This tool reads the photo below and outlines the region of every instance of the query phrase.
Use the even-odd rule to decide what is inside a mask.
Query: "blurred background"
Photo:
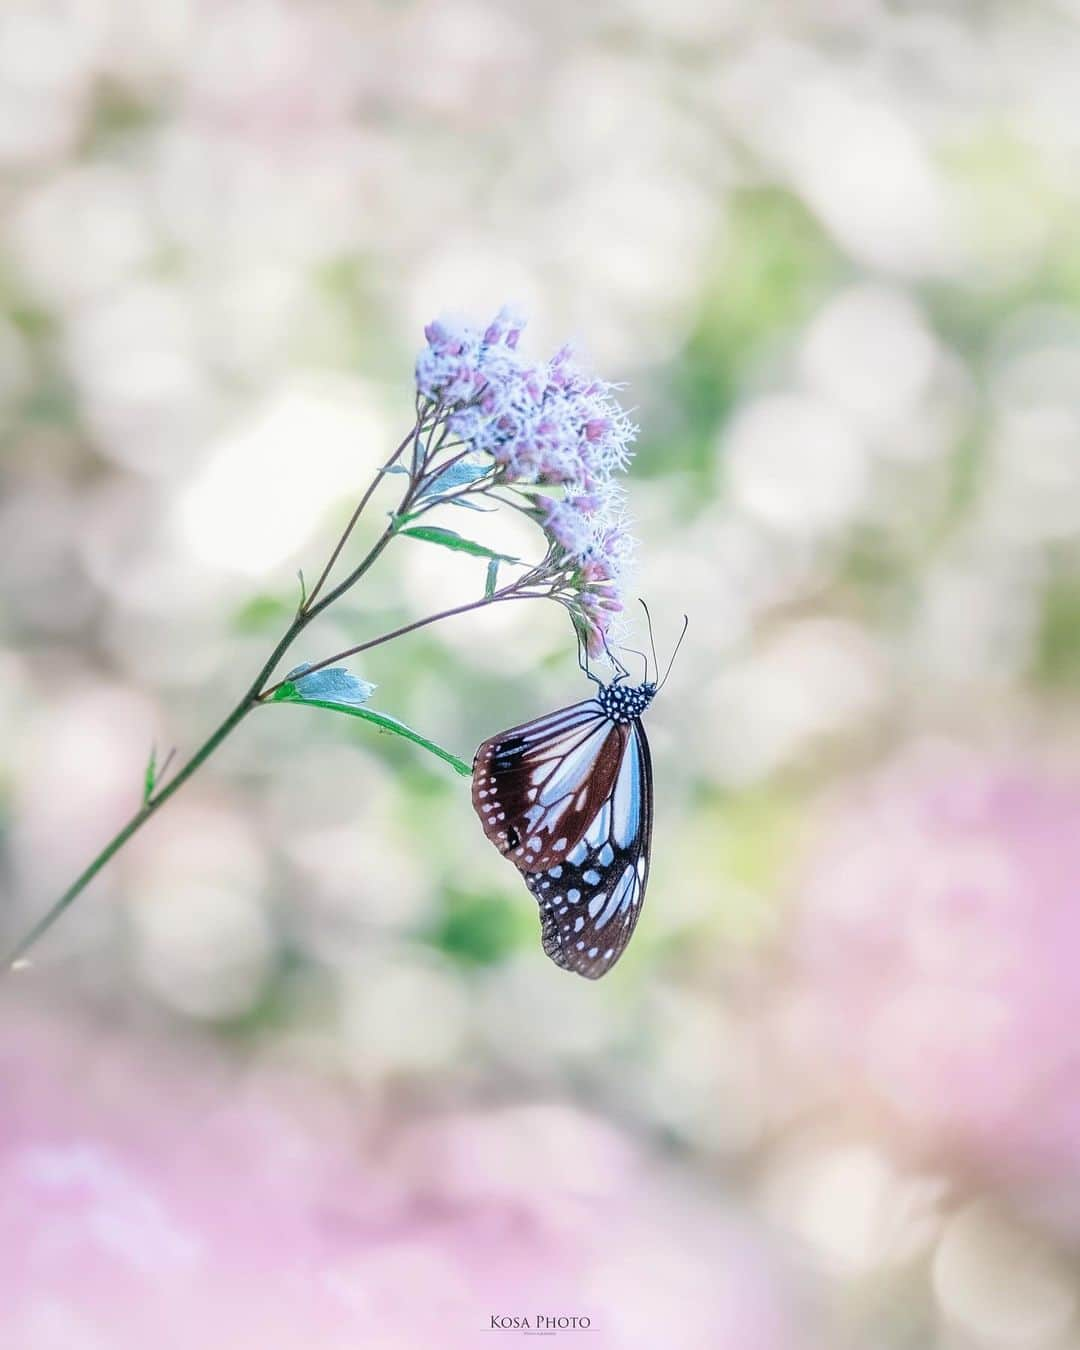
[[[292,614],[298,566],[315,575],[352,503],[411,420],[411,367],[424,322],[446,308],[485,318],[509,298],[534,316],[524,342],[539,357],[570,336],[605,377],[622,381],[644,431],[630,485],[646,594],[666,653],[686,610],[690,637],[648,723],[656,761],[657,819],[650,901],[626,959],[597,986],[562,974],[541,953],[534,902],[475,824],[465,783],[410,746],[326,713],[287,706],[259,712],[132,844],[0,992],[0,1286],[14,1350],[157,1345],[475,1346],[520,1338],[490,1317],[588,1317],[563,1343],[782,1350],[1076,1350],[1080,1345],[1080,709],[1080,7],[1072,0],[887,4],[879,0],[380,3],[376,0],[8,0],[0,13],[0,924],[12,941],[137,807],[149,747],[189,754],[240,694]],[[467,757],[486,735],[582,696],[568,623],[553,605],[471,615],[370,654],[358,672],[380,685],[372,703]],[[308,661],[481,590],[484,565],[404,540],[295,652]],[[469,516],[483,538],[537,547],[509,521]]]

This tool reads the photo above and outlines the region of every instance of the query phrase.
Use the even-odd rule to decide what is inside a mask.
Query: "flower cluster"
[[[574,497],[559,499],[541,495],[536,498],[539,518],[550,540],[554,566],[563,570],[569,584],[571,612],[578,622],[590,656],[597,657],[605,651],[614,618],[623,611],[623,591],[633,547],[626,517],[613,511],[609,503]]]
[[[629,445],[637,431],[615,399],[612,385],[588,376],[575,364],[570,347],[564,346],[549,362],[528,362],[516,349],[524,320],[505,307],[483,331],[471,325],[441,319],[426,327],[427,346],[417,360],[417,387],[422,396],[441,407],[450,430],[473,451],[489,455],[501,470],[504,483],[563,485],[589,493],[630,463]]]
[[[530,510],[548,535],[550,572],[562,580],[560,597],[570,610],[592,656],[605,652],[613,616],[622,610],[623,583],[632,548],[616,475],[628,468],[636,429],[615,396],[615,387],[582,371],[565,345],[548,362],[530,363],[517,350],[524,321],[505,306],[486,328],[442,319],[425,329],[427,345],[416,362],[417,390],[437,411],[450,433],[472,453],[486,456],[494,467],[494,483],[522,490],[537,487],[555,487],[562,494],[529,493]]]

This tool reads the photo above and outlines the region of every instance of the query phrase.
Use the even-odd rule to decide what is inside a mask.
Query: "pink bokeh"
[[[0,1289],[5,1321],[4,1343],[24,1350],[257,1345],[266,1349],[493,1345],[522,1332],[493,1333],[490,1316],[585,1315],[592,1321],[586,1344],[595,1347],[738,1345],[741,1350],[792,1350],[801,1344],[791,1287],[764,1237],[730,1214],[721,1197],[693,1195],[684,1180],[662,1172],[614,1128],[567,1106],[541,1105],[403,1119],[340,1090],[260,1063],[133,1041],[122,1031],[28,1014],[7,1003],[0,1046],[4,1107],[0,1136]]]
[[[848,1076],[848,1087],[882,1100],[918,1143],[1019,1185],[1030,1199],[1080,1228],[1080,1205],[1050,1199],[1080,1179],[1080,903],[1080,783],[1024,764],[992,762],[949,747],[927,744],[911,751],[848,795],[825,833],[801,889],[801,920],[797,933],[800,1015],[826,1053]]]

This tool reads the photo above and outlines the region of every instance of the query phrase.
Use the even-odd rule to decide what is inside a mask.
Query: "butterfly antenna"
[[[651,614],[644,599],[639,599],[646,615],[654,668],[659,674],[659,664],[656,651]]]
[[[678,640],[673,651],[667,668],[662,679],[658,685],[657,690],[662,689],[667,680],[673,666],[676,657],[684,639],[688,628],[688,616],[684,614],[684,624]]]
[[[648,677],[648,658],[645,652],[625,645],[622,649],[639,656],[643,659],[644,670],[643,675],[643,680],[647,683]]]

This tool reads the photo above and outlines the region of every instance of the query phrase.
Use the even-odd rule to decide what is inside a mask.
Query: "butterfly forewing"
[[[612,722],[596,699],[590,699],[503,732],[480,745],[473,766],[473,803],[489,839],[523,872],[547,871],[576,848],[612,793],[630,735],[629,724]]]
[[[555,963],[588,978],[598,978],[610,970],[627,946],[640,913],[648,879],[652,824],[652,774],[649,748],[641,721],[634,721],[629,727],[612,792],[575,847],[551,867],[526,874],[525,881],[540,905],[543,947]]]

